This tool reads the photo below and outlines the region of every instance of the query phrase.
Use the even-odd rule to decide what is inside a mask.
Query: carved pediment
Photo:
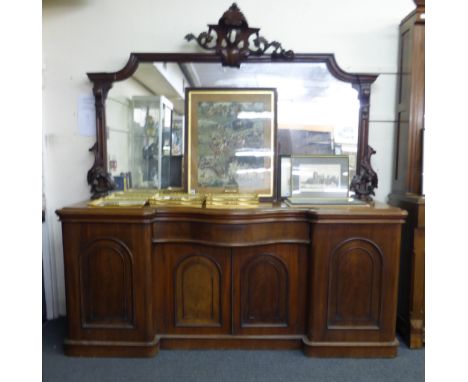
[[[259,35],[260,28],[250,28],[245,17],[238,7],[234,2],[229,9],[222,16],[217,24],[208,24],[208,32],[202,32],[197,37],[193,34],[188,34],[185,38],[189,41],[196,40],[200,46],[204,49],[213,51],[221,57],[223,66],[240,67],[241,62],[246,60],[251,55],[260,56],[264,54],[271,54],[272,57],[292,58],[294,55],[293,51],[284,49],[280,43],[276,41],[269,42],[263,37]]]

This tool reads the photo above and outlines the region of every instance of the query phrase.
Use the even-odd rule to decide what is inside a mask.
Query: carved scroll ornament
[[[194,34],[188,34],[185,38],[189,41],[196,40],[201,47],[207,50],[211,50],[221,56],[223,66],[240,67],[241,62],[251,55],[260,56],[264,54],[271,48],[271,56],[274,58],[279,57],[288,58],[292,58],[294,55],[293,51],[284,49],[279,42],[275,41],[269,42],[263,37],[259,35],[259,28],[250,28],[245,17],[238,7],[236,3],[233,3],[220,19],[217,25],[213,24],[208,25],[208,31],[200,33],[197,38]]]
[[[98,156],[97,143],[95,143],[90,149],[89,151],[94,153],[95,159],[94,163],[92,167],[88,172],[87,177],[88,184],[90,185],[92,194],[91,199],[96,199],[107,195],[113,190],[117,187],[110,173],[108,173],[104,165]]]
[[[370,160],[372,155],[376,153],[376,152],[371,146],[367,146],[365,154],[359,170],[352,180],[350,188],[355,192],[357,198],[366,201],[372,201],[372,195],[375,195],[374,189],[378,187],[378,179],[377,174],[372,168]]]

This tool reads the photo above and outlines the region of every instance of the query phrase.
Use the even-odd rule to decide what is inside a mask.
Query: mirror
[[[131,188],[180,189],[191,191],[187,185],[188,161],[186,92],[188,88],[258,89],[263,88],[274,89],[276,96],[274,108],[276,132],[272,158],[274,177],[272,184],[274,188],[273,201],[284,195],[278,173],[282,171],[281,159],[300,155],[347,156],[349,160],[349,173],[346,178],[351,190],[361,199],[370,200],[377,183],[377,176],[370,164],[370,158],[374,151],[368,145],[368,123],[370,87],[376,75],[347,73],[339,68],[332,54],[295,54],[291,51],[285,51],[277,41],[270,43],[258,35],[258,28],[250,28],[235,4],[221,18],[218,25],[209,25],[209,30],[198,37],[187,35],[188,40],[196,39],[200,46],[216,53],[132,53],[126,66],[116,73],[89,73],[88,77],[94,84],[93,90],[96,100],[97,143],[91,150],[95,153],[95,163],[87,175],[93,197],[105,196],[112,188]],[[271,47],[275,48],[270,56],[264,53]],[[239,168],[239,163],[234,163],[233,168]],[[218,36],[215,41],[211,33]]]
[[[279,156],[311,155],[348,155],[350,159],[350,180],[356,174],[356,157],[358,148],[359,114],[360,105],[357,92],[350,83],[340,81],[330,73],[325,63],[249,63],[237,68],[224,67],[215,63],[182,63],[153,62],[140,64],[134,74],[126,80],[116,83],[110,91],[106,100],[107,132],[107,158],[109,171],[114,178],[129,173],[132,188],[183,188],[184,150],[185,88],[275,88],[277,92],[277,144]]]

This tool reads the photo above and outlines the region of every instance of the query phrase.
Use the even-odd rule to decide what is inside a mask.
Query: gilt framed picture
[[[319,155],[314,156],[291,156],[291,197],[298,197],[335,198],[348,197],[349,191],[349,160],[348,156],[342,155],[329,156]]]
[[[275,199],[276,112],[277,94],[275,88],[186,88],[187,141],[186,148],[187,188],[188,192],[213,193],[243,193],[256,194],[264,201]]]

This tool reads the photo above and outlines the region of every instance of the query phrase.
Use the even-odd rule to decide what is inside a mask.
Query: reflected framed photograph
[[[257,194],[263,202],[275,199],[276,127],[276,112],[277,94],[275,88],[186,88],[186,125],[187,191],[205,193],[240,193]]]
[[[349,194],[349,160],[348,156],[342,155],[328,156],[319,155],[315,156],[291,156],[291,197],[338,198],[343,197],[346,198]]]

